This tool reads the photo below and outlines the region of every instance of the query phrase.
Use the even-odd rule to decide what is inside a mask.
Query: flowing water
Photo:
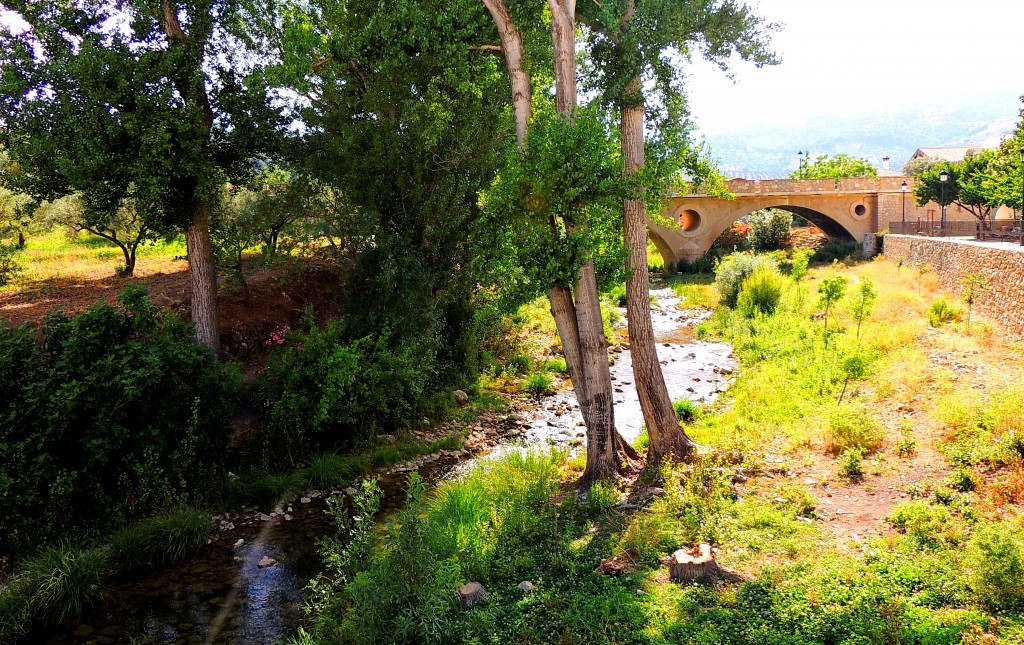
[[[333,530],[324,495],[314,491],[269,515],[253,510],[247,514],[220,517],[210,545],[190,561],[147,578],[115,580],[100,607],[86,614],[79,625],[43,640],[50,645],[128,643],[182,643],[269,644],[287,641],[307,620],[302,608],[304,586],[322,568],[315,541]],[[676,308],[679,300],[670,289],[652,291],[655,304],[652,314],[659,354],[670,396],[708,403],[727,387],[736,364],[730,345],[693,340],[693,327],[709,313]],[[571,390],[565,388],[519,418],[515,441],[496,446],[494,452],[524,447],[581,447],[585,434],[582,418]],[[643,420],[634,386],[629,350],[616,353],[612,372],[616,425],[625,438],[632,441],[640,434]],[[447,452],[416,466],[425,477],[436,480],[470,465],[457,454]],[[405,468],[381,478],[381,487],[391,504],[400,504]]]

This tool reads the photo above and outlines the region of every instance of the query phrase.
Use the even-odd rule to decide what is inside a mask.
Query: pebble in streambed
[[[678,309],[680,300],[671,289],[653,290],[652,322],[657,342],[657,352],[670,397],[674,400],[684,398],[700,403],[711,403],[728,387],[738,364],[730,344],[693,340],[679,340],[693,335],[677,333],[682,329],[693,327],[710,316],[710,310]],[[523,414],[526,424],[516,444],[499,446],[491,455],[500,454],[515,449],[552,446],[573,449],[581,448],[585,440],[585,426],[572,388],[566,388],[542,400],[541,405]],[[643,424],[642,412],[633,379],[632,358],[628,348],[612,355],[611,374],[615,407],[614,411],[616,427],[626,440],[633,441],[640,435]],[[468,470],[476,460],[469,460],[456,469],[461,472]]]

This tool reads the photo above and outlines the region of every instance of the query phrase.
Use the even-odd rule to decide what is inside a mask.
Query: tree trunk
[[[521,148],[525,146],[528,125],[532,110],[532,92],[530,75],[523,69],[523,58],[524,52],[522,36],[510,16],[502,0],[482,0],[497,25],[502,49],[505,59],[511,86],[517,140]]]
[[[681,428],[668,393],[657,352],[650,310],[649,291],[649,271],[647,261],[647,238],[645,202],[642,198],[624,200],[624,236],[627,253],[626,264],[627,320],[634,379],[649,437],[649,463],[657,464],[668,455],[682,460],[692,453],[694,445]],[[644,165],[644,106],[625,104],[621,108],[621,129],[624,172],[628,177],[637,174]],[[627,93],[640,92],[640,78],[635,78],[626,89]]]
[[[19,250],[24,250],[26,242],[24,232],[19,230],[18,235],[18,241],[17,245]]]
[[[205,205],[200,205],[185,232],[188,261],[191,297],[190,307],[192,320],[195,326],[197,340],[216,352],[220,351],[217,304],[217,279],[210,230],[210,208]]]

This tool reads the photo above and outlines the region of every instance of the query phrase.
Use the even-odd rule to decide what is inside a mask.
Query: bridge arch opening
[[[833,242],[847,242],[855,240],[854,236],[843,226],[827,215],[818,211],[804,207],[788,205],[777,205],[768,207],[783,210],[802,217],[819,229]],[[859,203],[855,209],[863,209],[861,213],[866,214],[867,209]]]
[[[690,209],[685,209],[680,214],[678,219],[680,228],[683,232],[694,232],[701,226],[701,216],[696,210]]]

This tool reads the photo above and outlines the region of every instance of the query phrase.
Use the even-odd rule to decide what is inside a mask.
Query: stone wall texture
[[[939,239],[902,235],[885,235],[883,247],[886,257],[893,261],[903,260],[904,264],[916,265],[926,263],[934,267],[942,287],[951,293],[959,295],[962,288],[962,278],[969,273],[982,273],[989,276],[989,285],[979,293],[973,307],[993,320],[1004,330],[1017,335],[1024,335],[1024,248],[1008,243],[995,244],[953,239]]]

